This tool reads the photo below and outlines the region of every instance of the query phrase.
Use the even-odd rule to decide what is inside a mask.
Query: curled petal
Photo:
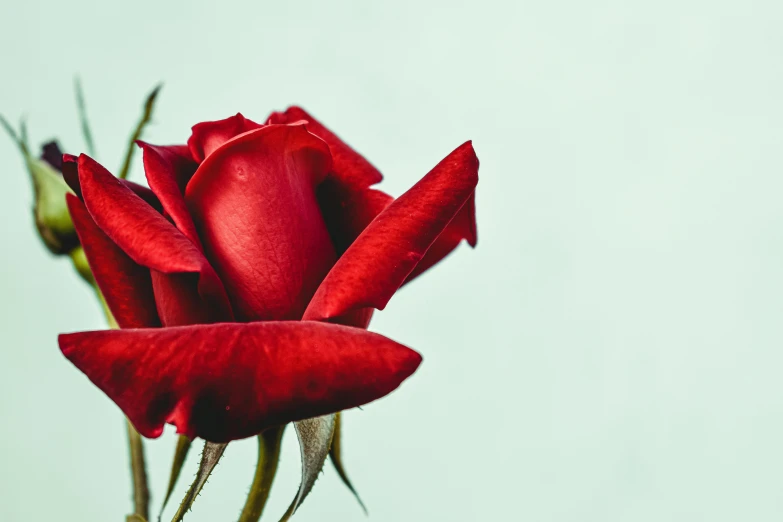
[[[160,201],[164,211],[172,220],[176,226],[191,242],[200,247],[200,242],[195,227],[187,209],[184,198],[184,190],[189,180],[195,172],[198,164],[191,158],[187,146],[157,146],[138,141],[139,146],[143,149],[143,160],[145,173],[150,187]]]
[[[381,310],[424,256],[430,247],[464,205],[473,192],[478,180],[478,160],[469,141],[451,153],[409,190],[378,215],[341,257],[318,288],[304,315],[305,320],[321,320],[340,316],[354,309],[371,306]]]
[[[74,192],[80,199],[83,199],[79,177],[78,168],[78,157],[67,154],[63,155],[62,171],[65,182]],[[152,191],[148,188],[133,182],[120,178],[119,182],[147,203],[154,209],[159,212],[163,209],[160,202]]]
[[[114,401],[145,437],[159,437],[166,422],[176,425],[178,433],[218,443],[252,436],[270,427],[323,415],[368,403],[391,392],[416,370],[422,359],[419,354],[385,337],[359,329],[326,323],[302,321],[227,323],[166,328],[113,330],[60,335],[59,344],[63,354]]]
[[[229,292],[236,317],[242,320],[299,319],[316,288],[334,262],[335,252],[315,197],[315,186],[323,180],[330,166],[329,150],[325,143],[305,130],[304,125],[268,125],[234,138],[212,153],[199,167],[186,189],[186,199],[207,253]]]
[[[425,255],[419,262],[416,267],[407,278],[405,282],[406,284],[440,261],[448,255],[464,240],[473,248],[477,243],[477,231],[475,215],[475,192],[469,198],[454,218],[427,251]]]
[[[118,325],[123,328],[133,328],[154,327],[160,324],[156,309],[149,269],[137,264],[129,257],[94,223],[83,202],[71,194],[67,194],[66,198],[70,214],[81,243],[84,249],[93,275]]]
[[[246,118],[238,112],[236,115],[222,120],[203,122],[195,125],[192,129],[192,134],[188,141],[188,147],[193,158],[200,164],[208,156],[226,142],[240,134],[263,126]]]
[[[200,249],[163,216],[147,204],[99,164],[85,155],[80,155],[78,163],[78,168],[81,190],[85,204],[96,224],[135,262],[152,270],[166,274],[197,273],[197,293],[206,312],[214,320],[231,320],[231,309],[222,283]],[[165,324],[165,310],[159,309]],[[162,301],[172,302],[164,297]]]
[[[282,112],[276,112],[270,115],[269,123],[288,124],[306,119],[308,131],[323,139],[329,146],[333,159],[333,174],[341,183],[359,188],[366,188],[383,180],[381,173],[360,154],[355,151],[308,113],[300,107],[292,106]]]

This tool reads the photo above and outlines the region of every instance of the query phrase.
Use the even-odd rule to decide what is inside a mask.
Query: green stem
[[[134,514],[139,515],[145,520],[149,520],[149,493],[147,482],[145,459],[142,440],[140,435],[136,430],[129,420],[126,419],[129,443],[133,487],[134,507]]]
[[[284,426],[266,430],[258,436],[259,449],[257,466],[253,482],[244,507],[240,515],[239,522],[257,522],[260,518],[267,500],[269,496],[278,465],[282,438]]]

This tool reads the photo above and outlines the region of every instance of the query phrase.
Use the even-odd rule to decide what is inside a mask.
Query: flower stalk
[[[139,515],[145,520],[149,520],[149,504],[150,498],[146,470],[146,466],[143,443],[140,435],[133,426],[130,421],[126,419],[131,467],[132,487],[133,487],[134,515]]]
[[[272,428],[258,435],[258,460],[253,482],[245,504],[240,515],[239,522],[257,522],[260,518],[270,493],[277,469],[279,461],[282,438],[285,426]]]

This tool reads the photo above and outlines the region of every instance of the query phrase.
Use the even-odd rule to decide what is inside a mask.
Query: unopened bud
[[[72,191],[67,185],[57,167],[62,167],[62,154],[59,154],[59,163],[57,159],[59,147],[53,142],[44,146],[44,153],[41,160],[34,158],[24,151],[27,167],[33,181],[35,201],[34,206],[34,216],[39,235],[49,250],[53,253],[59,255],[70,253],[79,243],[66,203],[65,194]]]

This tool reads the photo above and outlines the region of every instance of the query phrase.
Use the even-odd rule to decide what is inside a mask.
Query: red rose
[[[417,353],[389,339],[366,331],[373,308],[382,309],[397,289],[448,254],[463,238],[475,245],[474,191],[479,163],[469,141],[454,151],[398,200],[369,187],[383,178],[373,166],[300,108],[273,114],[263,126],[238,115],[225,120],[196,124],[187,146],[155,146],[142,143],[145,173],[152,193],[130,189],[88,156],[66,157],[63,174],[79,197],[68,195],[69,208],[96,280],[121,330],[63,334],[58,340],[63,353],[121,408],[142,435],[157,438],[168,421],[184,435],[220,442],[251,436],[269,427],[358,406],[387,395],[416,370],[421,359]]]

